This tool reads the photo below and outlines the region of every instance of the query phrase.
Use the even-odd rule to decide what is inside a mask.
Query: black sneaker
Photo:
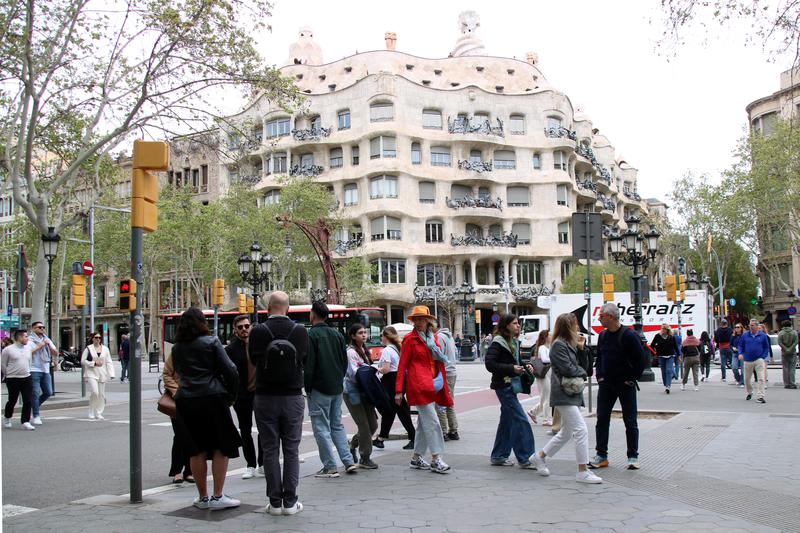
[[[757,401],[758,402],[763,404],[767,402],[766,401],[764,398],[758,398]]]
[[[348,474],[357,474],[358,469],[358,465],[352,463],[350,464],[345,465],[345,472]]]
[[[358,462],[359,458],[357,451],[355,447],[351,448],[350,447],[350,452],[353,458],[354,463],[355,462]]]
[[[379,468],[379,465],[378,465],[371,460],[368,456],[362,456],[360,461],[359,463],[359,467],[363,469],[375,469]]]
[[[407,450],[413,450],[414,448],[414,441],[412,440],[408,442],[402,449]]]
[[[376,439],[372,441],[373,446],[380,449],[384,449],[385,448],[384,441],[379,439]]]
[[[450,439],[449,434],[443,432],[443,440],[445,441],[449,441]]]
[[[339,472],[335,469],[327,469],[323,467],[322,469],[315,473],[314,477],[319,478],[336,478],[340,477]]]
[[[752,396],[752,394],[747,394],[746,396],[746,400],[751,400]]]
[[[457,441],[460,440],[460,437],[457,431],[450,431],[448,434],[449,440]]]

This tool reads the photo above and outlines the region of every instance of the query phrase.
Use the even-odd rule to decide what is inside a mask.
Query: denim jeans
[[[501,406],[500,418],[491,455],[491,462],[501,462],[507,459],[513,449],[519,463],[525,464],[530,462],[530,458],[535,450],[534,438],[529,421],[518,399],[511,386],[496,389],[495,391]]]
[[[308,409],[312,424],[313,433],[318,447],[320,459],[325,469],[332,470],[336,469],[337,465],[334,453],[334,446],[339,456],[344,465],[354,464],[353,458],[348,448],[347,434],[341,420],[342,395],[326,395],[314,390],[308,394]]]
[[[120,359],[121,369],[120,382],[122,382],[129,378],[129,358]]]
[[[596,435],[596,454],[607,458],[608,452],[609,426],[612,410],[618,398],[619,399],[626,431],[627,458],[638,458],[638,440],[639,435],[638,424],[637,391],[635,385],[629,385],[622,382],[609,382],[603,381],[598,384]]]
[[[664,387],[669,388],[671,387],[671,383],[674,376],[674,366],[672,357],[659,357],[659,365],[661,370],[662,380]]]
[[[739,360],[737,355],[734,354],[731,360],[731,367],[734,377],[736,381],[740,385],[744,383],[743,378],[744,362]],[[723,371],[723,378],[724,376],[724,369]]]
[[[35,417],[40,416],[40,407],[48,398],[52,396],[52,383],[50,374],[43,372],[31,372],[32,390],[31,402],[32,416]]]
[[[734,372],[734,377],[736,377],[736,382],[740,381],[738,377],[738,360],[735,358],[732,359],[732,352],[730,348],[720,348],[720,358],[721,376],[723,380],[727,378],[726,377],[727,366],[730,362],[732,368]]]

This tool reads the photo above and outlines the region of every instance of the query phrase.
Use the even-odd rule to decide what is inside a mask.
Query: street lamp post
[[[468,336],[468,308],[470,304],[475,302],[476,290],[469,283],[465,281],[453,291],[462,298],[463,310],[462,336],[465,340]]]
[[[259,295],[266,290],[272,266],[272,256],[268,253],[262,255],[260,246],[257,242],[253,242],[248,253],[243,253],[237,261],[239,272],[244,282],[249,283],[253,290],[254,304],[252,321],[254,324],[258,323],[258,299]]]
[[[650,229],[647,233],[640,230],[640,219],[633,215],[625,219],[628,229],[621,235],[612,235],[609,239],[613,258],[616,263],[622,263],[633,268],[634,328],[643,343],[647,343],[643,332],[642,300],[641,287],[642,269],[655,259],[660,235],[654,225],[650,225]],[[655,377],[651,368],[647,366],[642,376],[641,381],[654,381]]]
[[[48,336],[51,340],[54,338],[52,330],[52,263],[57,254],[60,237],[54,230],[54,227],[48,227],[48,232],[41,235],[44,255],[48,263],[47,307],[47,332]],[[54,395],[55,393],[54,372],[51,371],[51,383]],[[56,367],[52,366],[53,370]]]

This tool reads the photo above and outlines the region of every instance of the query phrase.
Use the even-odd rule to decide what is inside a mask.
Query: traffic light
[[[215,306],[220,306],[224,305],[225,287],[224,279],[217,278],[213,280],[212,303]]]
[[[665,278],[665,284],[667,295],[668,301],[676,301],[676,275],[666,275]]]
[[[686,261],[683,257],[679,257],[678,260],[678,273],[681,274],[685,274],[686,270]]]
[[[137,287],[136,281],[133,279],[122,279],[119,284],[119,309],[122,311],[135,311],[137,307],[136,297]]]
[[[249,314],[253,314],[255,311],[255,301],[253,297],[248,296],[246,302],[246,312]]]
[[[603,296],[603,302],[609,302],[614,301],[614,274],[602,274]]]
[[[244,293],[239,293],[238,296],[238,310],[240,314],[244,314],[248,312],[247,307],[247,297]]]
[[[684,274],[680,274],[682,275],[679,275],[679,292],[680,290],[679,298],[681,302],[685,301],[686,281],[686,277]]]
[[[149,142],[135,139],[133,151],[132,197],[131,214],[131,227],[140,228],[147,232],[151,232],[157,230],[157,220],[158,180],[156,176],[147,171],[160,171],[167,170],[169,163],[169,145],[163,141]]]
[[[81,274],[72,274],[72,301],[74,306],[78,307],[82,307],[86,305],[86,282],[85,277]]]

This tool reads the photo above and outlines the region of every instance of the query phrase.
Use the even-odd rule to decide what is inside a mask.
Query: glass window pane
[[[436,110],[423,110],[423,127],[431,129],[442,129],[442,115],[440,111]]]
[[[529,189],[525,186],[509,186],[507,189],[507,202],[509,206],[525,206],[529,205]]]
[[[422,202],[424,200],[431,201],[435,201],[435,184],[432,182],[419,182],[419,198]]]

